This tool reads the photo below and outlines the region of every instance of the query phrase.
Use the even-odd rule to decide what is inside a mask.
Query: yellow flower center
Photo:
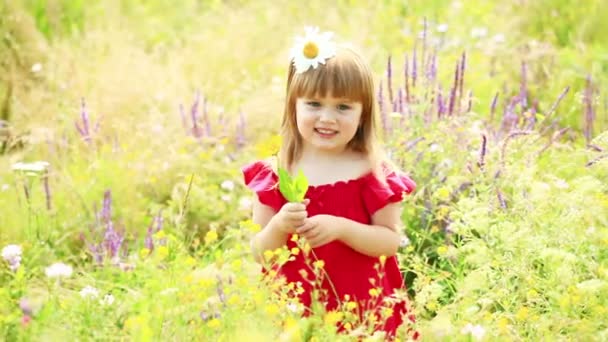
[[[308,42],[304,45],[303,52],[304,56],[305,56],[310,59],[317,57],[319,50],[318,46],[313,42]]]

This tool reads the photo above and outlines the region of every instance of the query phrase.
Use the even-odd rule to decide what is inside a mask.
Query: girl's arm
[[[396,254],[400,243],[401,237],[397,230],[401,227],[401,207],[400,203],[390,203],[376,212],[372,217],[372,222],[370,225],[364,224],[342,217],[335,217],[336,221],[336,228],[338,231],[338,237],[341,241],[360,253],[373,257],[386,256],[391,256]]]
[[[274,250],[285,245],[288,237],[288,234],[279,229],[275,219],[273,220],[277,213],[270,207],[259,202],[258,198],[254,196],[252,221],[262,227],[261,231],[254,235],[251,241],[251,249],[256,262],[261,263],[263,252],[267,250]]]
[[[255,198],[253,206],[253,222],[263,227],[261,231],[254,236],[251,242],[251,247],[256,261],[260,262],[263,252],[267,250],[274,250],[285,245],[288,237],[295,232],[296,228],[303,225],[307,216],[306,206],[309,204],[308,198],[299,203],[285,203],[277,213],[273,208],[259,202],[259,198]]]
[[[363,254],[374,257],[385,256],[391,256],[396,254],[400,243],[401,238],[399,231],[401,224],[400,213],[401,215],[401,208],[399,203],[391,203],[380,209],[373,215],[371,224],[364,224],[342,217],[331,215],[316,215],[308,218],[305,223],[296,229],[296,233],[301,235],[306,238],[311,247],[315,248],[326,244],[337,239],[341,241],[355,250]]]

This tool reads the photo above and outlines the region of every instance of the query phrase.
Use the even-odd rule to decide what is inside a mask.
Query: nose
[[[319,117],[319,121],[324,122],[331,122],[335,120],[335,117],[332,109],[330,108],[324,108],[320,113]]]

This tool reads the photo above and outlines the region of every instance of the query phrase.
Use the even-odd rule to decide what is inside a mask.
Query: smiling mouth
[[[327,129],[314,128],[314,131],[319,134],[323,136],[332,136],[337,134],[338,132],[338,131]]]

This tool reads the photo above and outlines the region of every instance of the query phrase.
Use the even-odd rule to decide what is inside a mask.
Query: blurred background
[[[248,240],[257,228],[249,220],[252,194],[241,183],[240,166],[277,152],[290,46],[306,25],[335,32],[336,41],[353,44],[370,63],[375,74],[381,139],[394,160],[419,184],[401,215],[411,244],[400,249],[399,258],[423,337],[452,340],[453,336],[515,340],[608,338],[605,319],[608,296],[608,191],[607,184],[608,116],[608,6],[605,0],[504,0],[261,1],[215,0],[0,0],[0,245],[19,244],[23,250],[21,274],[0,264],[0,331],[7,340],[45,336],[83,340],[94,330],[99,338],[184,339],[263,339],[294,332],[275,317],[291,317],[283,302],[265,302],[258,289],[257,266],[249,259]],[[56,288],[46,283],[41,269],[57,259],[78,267],[80,275]],[[121,304],[104,310],[79,303],[78,291],[89,284],[114,295]],[[229,289],[240,296],[227,308],[217,297]],[[229,284],[219,275],[236,274],[244,278]],[[37,303],[33,311],[20,305],[22,297]],[[137,265],[137,272],[112,273],[116,264],[126,271]],[[175,286],[171,296],[159,298],[168,286]],[[26,316],[38,323],[24,331]],[[321,331],[321,340],[335,336]]]

